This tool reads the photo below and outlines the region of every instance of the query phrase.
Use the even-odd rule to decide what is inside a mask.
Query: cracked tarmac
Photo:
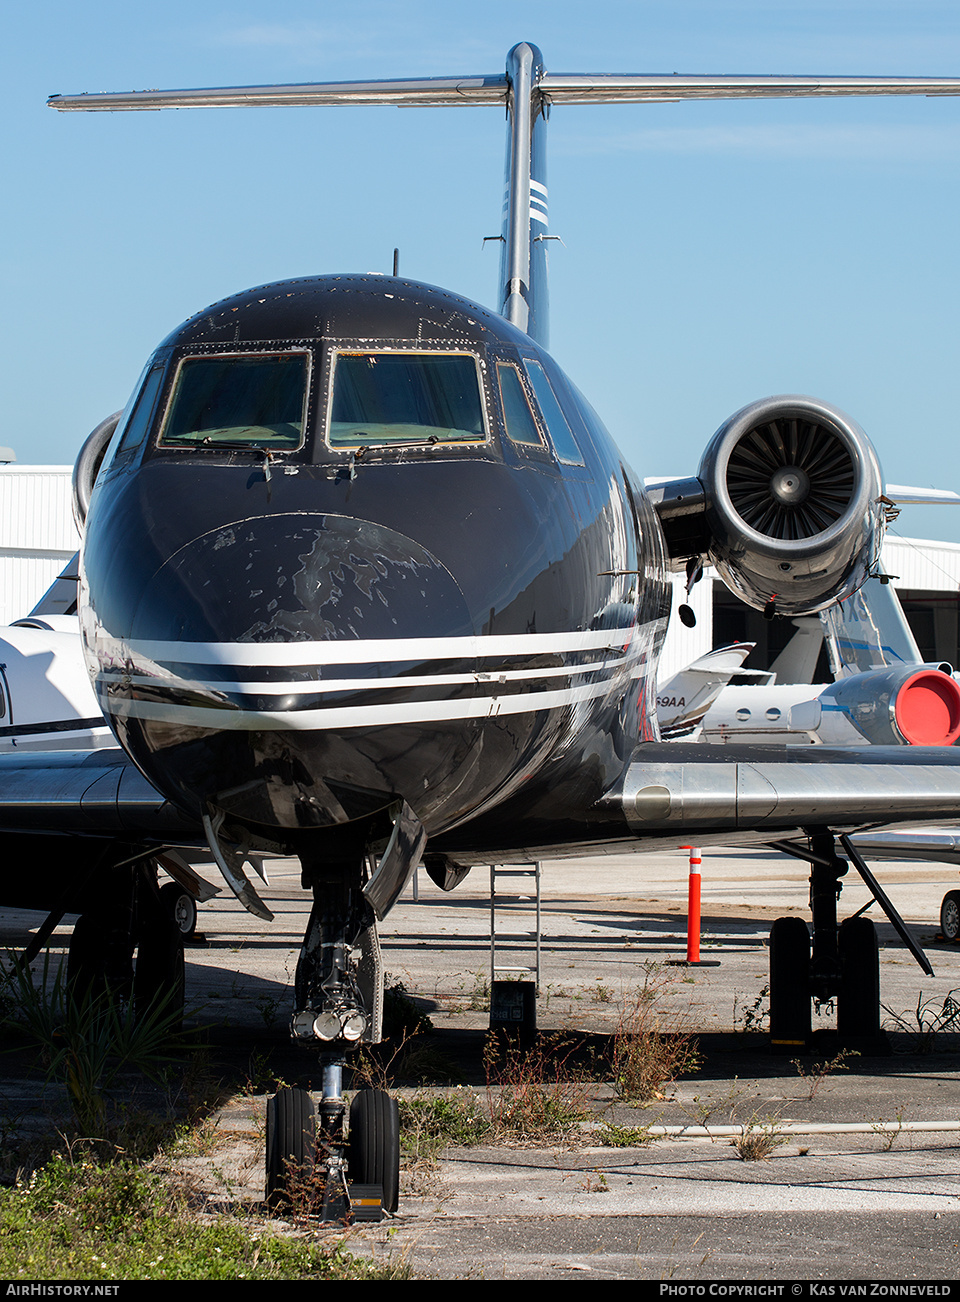
[[[960,1277],[960,1142],[957,1133],[878,1133],[875,1122],[960,1121],[960,1033],[919,1034],[918,1017],[932,1023],[960,982],[960,948],[936,942],[939,899],[956,881],[949,865],[890,863],[877,867],[882,883],[927,949],[937,976],[924,978],[885,920],[880,922],[882,999],[893,1052],[887,1056],[850,1058],[812,1090],[811,1057],[799,1069],[770,1054],[755,1028],[767,975],[766,933],[774,917],[805,911],[804,867],[771,853],[704,851],[702,955],[718,966],[669,967],[685,954],[686,856],[678,852],[544,865],[540,1027],[610,1037],[622,1006],[650,963],[666,983],[659,1006],[668,1022],[698,1035],[704,1065],[655,1104],[631,1109],[597,1087],[591,1105],[601,1125],[691,1124],[704,1119],[760,1129],[786,1121],[863,1123],[865,1133],[790,1135],[763,1161],[743,1162],[730,1138],[663,1139],[635,1148],[603,1148],[589,1132],[573,1147],[448,1149],[433,1168],[405,1172],[399,1215],[383,1224],[352,1227],[350,1250],[406,1256],[416,1273],[443,1279],[559,1279],[577,1277],[665,1280],[951,1280]],[[188,1001],[202,1006],[197,1019],[211,1027],[215,1051],[240,1060],[270,1053],[288,1081],[316,1087],[315,1058],[288,1045],[285,1028],[298,943],[309,906],[294,864],[278,861],[264,895],[278,919],[266,927],[223,896],[200,910],[205,942],[187,950]],[[429,1009],[441,1050],[465,1067],[467,1085],[485,1093],[479,1069],[487,1013],[473,1007],[489,973],[489,892],[485,875],[476,870],[461,890],[446,897],[420,874],[419,901],[406,896],[383,925],[386,971]],[[214,1154],[190,1159],[197,1180],[211,1180],[214,1167],[230,1184],[220,1197],[253,1204],[262,1196],[262,1095],[229,1099],[215,1115]],[[35,1082],[6,1080],[3,1107],[26,1122],[38,1105]],[[41,916],[0,912],[0,943],[14,947]],[[858,880],[844,886],[842,915],[867,902]],[[824,1009],[815,1021],[828,1034],[832,1013]]]

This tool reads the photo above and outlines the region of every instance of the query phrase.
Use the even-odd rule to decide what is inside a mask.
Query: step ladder
[[[497,981],[516,979],[533,981],[537,995],[540,987],[541,935],[541,861],[531,863],[490,865],[490,976],[491,990]],[[531,960],[518,965],[517,960],[523,957]],[[514,889],[505,889],[508,884]]]

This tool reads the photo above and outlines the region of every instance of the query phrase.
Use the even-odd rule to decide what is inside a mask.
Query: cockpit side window
[[[524,364],[547,427],[548,434],[560,461],[568,464],[584,465],[584,459],[577,445],[573,434],[546,374],[539,363],[525,358]]]
[[[289,351],[280,353],[220,354],[182,359],[159,439],[161,447],[228,447],[283,451],[297,449],[303,442],[309,385],[310,353]]]
[[[124,424],[116,450],[115,457],[119,457],[136,449],[141,445],[148,429],[162,381],[165,366],[162,362],[153,366],[149,371]]]
[[[510,363],[497,362],[497,371],[503,408],[505,427],[508,435],[513,442],[543,448],[543,442],[522,383],[517,367]]]
[[[384,445],[483,442],[487,436],[478,362],[472,353],[337,350],[334,355],[328,429],[329,444],[335,448],[355,448],[373,445]]]

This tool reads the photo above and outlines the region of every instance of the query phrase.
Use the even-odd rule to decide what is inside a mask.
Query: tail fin
[[[666,740],[687,736],[698,728],[720,692],[740,669],[755,643],[747,642],[734,644],[714,650],[702,656],[671,678],[657,690],[658,719],[661,736]]]
[[[878,668],[922,662],[923,658],[907,622],[893,586],[881,583],[878,578],[870,578],[858,592],[820,614],[834,678],[838,680]]]
[[[507,56],[507,77],[510,84],[501,254],[499,310],[501,314],[544,346],[548,347],[547,247],[546,127],[548,105],[538,88],[544,74],[543,56],[537,47],[525,42],[514,46]]]

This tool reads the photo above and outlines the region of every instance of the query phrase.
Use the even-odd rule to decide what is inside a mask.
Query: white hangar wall
[[[0,624],[7,625],[30,611],[79,547],[79,536],[72,515],[71,466],[34,466],[3,464],[0,468]]]
[[[892,579],[923,654],[960,665],[960,544],[904,538],[887,534],[882,553],[882,568]],[[696,628],[688,629],[678,620],[677,607],[685,601],[685,577],[682,573],[672,574],[673,592],[671,617],[660,665],[659,679],[662,683],[715,646],[737,639],[724,633],[719,616],[724,607],[744,608],[709,567],[688,601],[697,616]],[[744,627],[740,635],[745,640],[756,640],[766,632],[759,612],[749,612],[743,620]],[[768,667],[752,658],[746,664],[756,668]],[[782,630],[784,640],[790,635],[788,626]]]

